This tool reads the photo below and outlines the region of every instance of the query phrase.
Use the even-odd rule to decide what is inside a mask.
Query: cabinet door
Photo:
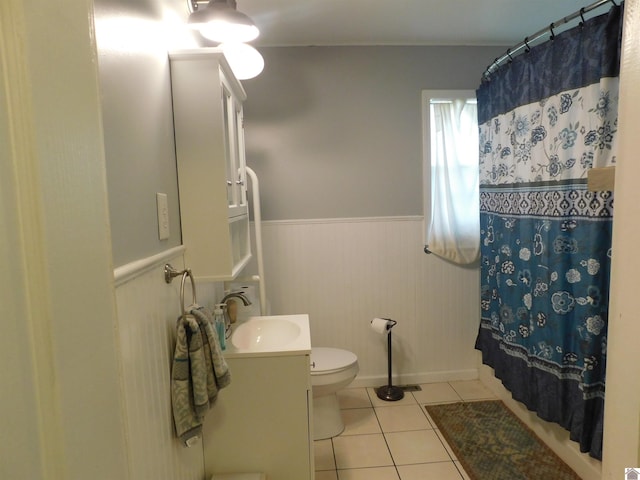
[[[235,118],[237,135],[238,149],[238,180],[240,187],[239,196],[240,194],[239,205],[246,211],[248,211],[246,167],[245,145],[244,136],[244,126],[243,107],[241,102],[237,101],[235,103]]]
[[[310,380],[308,355],[226,358],[232,377],[231,385],[220,391],[218,398],[206,417],[203,427],[203,447],[206,479],[216,473],[240,471],[265,471],[269,480],[314,480],[313,443],[309,428],[310,417],[307,386]]]
[[[223,112],[224,118],[225,140],[227,199],[230,217],[247,214],[246,174],[245,169],[244,139],[242,121],[242,104],[233,94],[226,77],[222,73],[221,77]]]

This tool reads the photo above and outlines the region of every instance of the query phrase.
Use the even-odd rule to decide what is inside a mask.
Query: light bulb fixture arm
[[[218,3],[225,4],[233,9],[237,9],[237,4],[236,0],[187,0],[188,9],[189,13],[193,13],[198,10],[206,7],[210,2],[214,3]]]

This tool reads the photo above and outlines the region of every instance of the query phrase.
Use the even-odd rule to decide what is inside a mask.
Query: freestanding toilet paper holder
[[[404,396],[404,392],[402,388],[392,385],[392,345],[391,328],[398,323],[394,320],[384,318],[387,322],[386,330],[387,328],[388,352],[388,384],[375,389],[376,394],[381,400],[390,401],[396,401],[401,400]]]

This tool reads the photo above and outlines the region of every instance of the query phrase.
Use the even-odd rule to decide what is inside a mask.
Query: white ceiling
[[[357,45],[514,45],[553,22],[595,2],[582,0],[237,0],[237,9],[249,15],[259,27],[262,35],[252,43],[257,46]],[[603,13],[607,7],[601,7],[589,15]]]

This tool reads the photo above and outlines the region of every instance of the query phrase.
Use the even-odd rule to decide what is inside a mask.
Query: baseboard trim
[[[441,382],[456,381],[473,380],[478,379],[478,369],[470,369],[468,370],[442,371],[436,372],[426,372],[402,375],[392,377],[393,384],[399,386],[406,385],[436,383]],[[388,384],[388,375],[380,375],[362,376],[358,375],[348,387],[376,387]]]
[[[333,218],[294,219],[280,220],[262,220],[262,226],[293,225],[326,224],[334,224],[347,223],[351,224],[358,223],[400,222],[410,222],[423,221],[424,217],[416,215],[412,216],[393,216],[371,217],[355,217]]]

